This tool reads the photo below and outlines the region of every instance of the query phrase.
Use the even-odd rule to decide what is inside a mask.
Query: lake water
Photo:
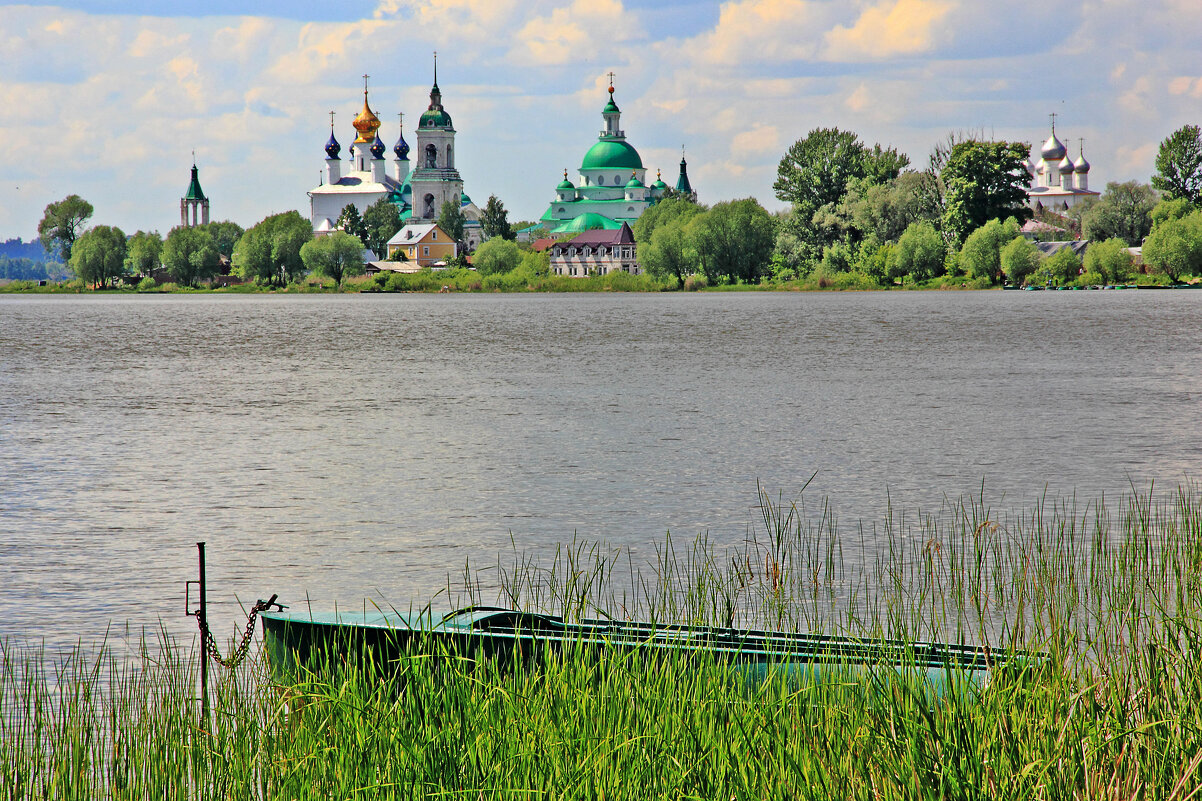
[[[757,484],[790,500],[816,471],[804,498],[812,510],[827,496],[844,529],[881,519],[886,507],[931,511],[947,496],[979,493],[1003,508],[1027,506],[1046,493],[1088,498],[1193,479],[1202,465],[1202,291],[331,296],[0,296],[0,636],[58,644],[100,640],[110,625],[158,626],[190,637],[182,584],[196,574],[196,540],[208,541],[212,619],[226,631],[241,619],[237,604],[278,592],[285,603],[359,607],[365,598],[419,604],[462,575],[465,562],[487,569],[512,548],[543,555],[574,537],[633,548],[636,558],[650,558],[668,530],[683,540],[705,531],[718,543],[741,543],[756,524]]]

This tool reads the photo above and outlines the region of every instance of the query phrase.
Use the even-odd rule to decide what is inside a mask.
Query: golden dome
[[[368,107],[367,92],[365,88],[363,110],[353,119],[353,126],[358,133],[355,143],[372,143],[375,139],[378,130],[381,126],[381,122],[374,112]]]

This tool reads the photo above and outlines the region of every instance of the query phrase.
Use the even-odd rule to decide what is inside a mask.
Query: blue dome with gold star
[[[393,149],[394,153],[399,160],[408,160],[408,154],[410,150],[410,147],[404,138],[402,132]]]
[[[324,148],[328,158],[333,159],[339,158],[341,148],[332,130],[330,136]]]
[[[370,151],[373,157],[377,159],[382,158],[386,148],[386,146],[377,134],[370,148]]]

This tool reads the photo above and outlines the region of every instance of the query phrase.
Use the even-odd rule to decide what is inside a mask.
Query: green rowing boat
[[[764,679],[775,674],[815,679],[827,674],[886,670],[923,679],[939,693],[952,684],[984,685],[993,669],[1022,655],[974,646],[881,639],[863,639],[716,627],[671,625],[609,620],[566,621],[560,617],[493,607],[473,606],[438,617],[428,611],[408,614],[378,611],[324,613],[276,611],[261,614],[265,647],[272,673],[284,683],[298,675],[298,670],[363,654],[384,667],[414,653],[495,659],[505,667],[517,661],[531,662],[571,647],[613,650],[655,658],[682,655],[688,657],[706,656],[735,666],[749,678]]]

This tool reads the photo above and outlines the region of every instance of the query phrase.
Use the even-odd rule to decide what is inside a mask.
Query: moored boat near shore
[[[438,616],[428,611],[407,614],[378,611],[320,613],[276,611],[262,614],[265,648],[275,679],[287,682],[305,667],[342,662],[361,655],[384,667],[409,655],[424,654],[494,659],[506,667],[517,661],[533,662],[572,647],[636,654],[648,657],[706,657],[734,666],[750,679],[762,680],[772,675],[816,679],[826,674],[861,673],[867,670],[883,670],[919,677],[940,693],[952,682],[984,685],[991,670],[1021,655],[976,646],[894,640],[824,636],[759,630],[591,619],[570,622],[555,616],[487,606],[473,606]]]

